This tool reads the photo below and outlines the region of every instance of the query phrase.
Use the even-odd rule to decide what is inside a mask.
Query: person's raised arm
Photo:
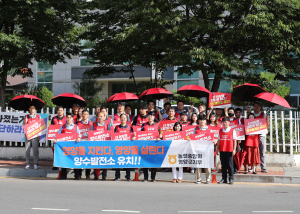
[[[228,117],[228,108],[226,106],[224,109],[225,116]]]
[[[158,107],[157,106],[156,111],[157,111],[159,116],[159,120],[162,121],[163,119],[160,111]]]
[[[209,109],[209,111],[207,115],[207,120],[209,120],[210,114],[211,114],[213,110],[213,106],[212,105]]]

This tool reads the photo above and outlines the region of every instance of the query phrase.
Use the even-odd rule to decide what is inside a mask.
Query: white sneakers
[[[27,165],[26,165],[25,169],[28,170],[26,169],[30,169],[30,164],[29,164]]]
[[[193,168],[190,172],[190,173],[194,173],[195,172]]]
[[[34,165],[34,170],[37,170],[38,168],[38,166],[36,165]]]
[[[201,180],[199,178],[196,182],[196,184],[200,184],[201,182]]]

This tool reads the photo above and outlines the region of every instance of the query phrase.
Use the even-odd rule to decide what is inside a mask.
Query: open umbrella
[[[147,90],[146,90],[140,94],[139,99],[145,99],[150,100],[157,99],[161,99],[169,97],[171,97],[174,95],[166,89],[162,88],[152,88]]]
[[[109,103],[118,102],[126,102],[138,100],[140,98],[136,95],[131,93],[126,92],[122,92],[111,96],[106,102],[108,103],[111,102]]]
[[[12,99],[11,100],[8,105],[16,110],[20,110],[27,111],[29,106],[30,105],[34,105],[37,110],[42,109],[46,104],[45,102],[33,95],[19,95],[21,96],[17,96]]]
[[[241,167],[244,163],[244,162],[247,152],[243,150],[242,152],[241,150],[239,151],[238,152],[236,155],[235,154],[233,158],[238,168],[238,171],[240,171]]]
[[[86,102],[81,96],[73,94],[74,93],[64,93],[59,95],[58,95],[53,98],[52,97],[52,101],[55,105],[62,106],[65,108],[72,108],[73,104],[76,103],[80,105],[80,107],[84,107],[87,106]]]
[[[267,101],[276,105],[280,105],[284,107],[288,108],[292,109],[291,108],[288,102],[282,97],[274,93],[264,92],[259,94],[258,94],[254,96],[256,98],[260,100]]]
[[[233,88],[232,96],[234,96],[240,100],[243,101],[250,101],[252,102],[257,100],[254,96],[258,94],[264,92],[268,92],[257,84],[246,83],[242,85],[239,85]]]
[[[186,85],[177,90],[177,93],[186,96],[195,97],[199,98],[202,97],[208,97],[210,93],[207,89],[201,86],[195,85]]]

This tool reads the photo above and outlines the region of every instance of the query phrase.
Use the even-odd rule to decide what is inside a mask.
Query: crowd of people
[[[114,130],[114,133],[122,133],[129,132],[134,133],[132,126],[141,126],[141,131],[146,131],[157,132],[158,136],[157,140],[162,140],[162,134],[159,121],[170,121],[174,122],[173,131],[182,131],[184,127],[192,125],[196,127],[194,131],[195,134],[212,132],[210,127],[220,127],[218,138],[213,141],[215,145],[215,154],[220,156],[222,168],[222,180],[217,183],[228,183],[227,178],[227,174],[229,174],[229,184],[233,184],[234,175],[238,170],[233,158],[239,150],[243,150],[247,152],[244,163],[245,169],[245,174],[251,172],[256,175],[256,166],[260,164],[262,172],[267,173],[265,156],[266,146],[266,135],[262,134],[246,135],[245,140],[237,140],[236,131],[230,126],[244,124],[244,117],[242,117],[242,110],[239,108],[215,108],[211,107],[206,113],[206,106],[201,104],[198,108],[199,112],[195,113],[193,105],[188,112],[184,107],[184,101],[177,101],[177,108],[172,107],[170,103],[166,102],[162,111],[157,107],[155,108],[155,101],[148,101],[148,103],[142,103],[139,108],[139,115],[131,115],[132,110],[130,105],[126,105],[122,102],[117,103],[117,112],[111,117],[109,117],[107,108],[103,106],[95,106],[95,116],[90,118],[89,112],[75,103],[72,108],[73,112],[64,115],[64,109],[61,105],[57,107],[57,116],[53,117],[51,121],[51,125],[62,125],[57,133],[79,133],[76,142],[80,142],[81,137],[78,126],[82,124],[89,124],[93,130]],[[38,145],[39,137],[28,140],[25,136],[26,163],[27,162],[25,169],[30,169],[30,152],[31,146],[33,147],[34,165],[34,169],[38,169],[38,162],[39,154]],[[247,109],[247,119],[262,118],[267,118],[268,122],[268,116],[261,111],[261,105],[258,101],[253,104],[253,113],[250,112],[250,108]],[[32,104],[29,108],[29,113],[24,120],[24,124],[28,124],[40,119],[40,117],[36,112],[36,107]],[[179,167],[178,174],[176,167],[172,167],[173,183],[181,183],[183,178],[183,167]],[[82,178],[82,169],[74,169],[75,181]],[[202,168],[196,168],[197,179],[196,184],[202,183],[201,178]],[[205,172],[207,185],[211,180],[211,169],[206,167]],[[155,183],[156,168],[151,168],[151,181]],[[94,179],[99,181],[100,169],[94,169]],[[120,181],[120,169],[115,169],[115,181]],[[143,168],[144,176],[144,182],[148,181],[148,168]],[[67,178],[67,169],[63,167],[61,178],[62,180]],[[107,169],[102,169],[102,180],[106,180],[107,174]],[[91,169],[85,169],[86,179],[90,179]],[[126,174],[125,178],[130,182],[130,169],[126,169]],[[195,168],[190,168],[190,173],[195,173]],[[132,140],[136,140],[135,135],[133,135]],[[160,169],[164,172],[170,169]],[[54,166],[53,169],[58,169]]]

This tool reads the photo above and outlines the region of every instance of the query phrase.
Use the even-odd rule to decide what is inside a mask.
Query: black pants
[[[156,168],[151,168],[151,180],[155,180],[156,172]],[[148,180],[148,168],[143,168],[144,178],[144,180]]]
[[[107,169],[102,169],[102,177],[106,178],[107,176]]]
[[[239,171],[238,170],[238,168],[235,162],[236,161],[233,161],[234,171],[235,172]],[[236,150],[236,154],[240,151],[238,142],[237,144]]]
[[[130,179],[130,169],[128,168],[124,169],[126,170],[126,174],[125,178],[128,179]],[[115,176],[115,178],[120,178],[120,170],[122,169],[116,169]]]
[[[61,168],[61,178],[67,178],[67,168]]]
[[[222,179],[226,181],[227,181],[227,169],[229,173],[229,179],[233,179],[234,178],[233,169],[233,157],[232,152],[220,152],[220,158],[222,166]]]
[[[82,169],[74,169],[75,178],[79,178],[79,174],[81,177],[82,173]],[[89,176],[91,171],[91,169],[85,169],[85,172],[86,176]]]

